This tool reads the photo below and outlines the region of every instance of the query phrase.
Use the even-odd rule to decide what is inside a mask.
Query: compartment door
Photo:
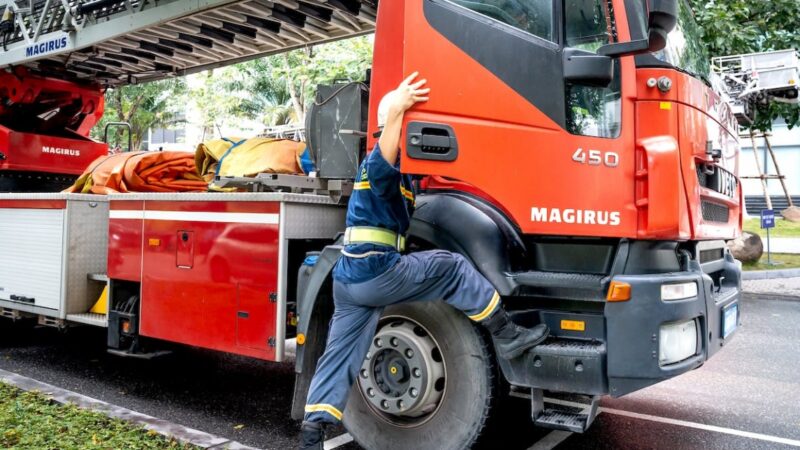
[[[0,299],[12,302],[57,310],[61,303],[62,289],[64,238],[64,209],[16,209],[0,209]]]
[[[262,350],[268,350],[275,346],[276,304],[272,299],[277,300],[277,294],[271,291],[265,286],[256,286],[239,284],[237,291],[237,324],[236,331],[237,345]]]

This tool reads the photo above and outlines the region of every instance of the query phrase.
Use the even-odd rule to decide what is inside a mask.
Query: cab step
[[[575,433],[583,433],[589,428],[599,412],[599,406],[600,396],[593,396],[589,397],[590,403],[579,406],[573,402],[568,405],[560,403],[548,403],[546,408],[542,389],[531,389],[532,413],[532,418],[535,425],[543,428],[567,431]]]

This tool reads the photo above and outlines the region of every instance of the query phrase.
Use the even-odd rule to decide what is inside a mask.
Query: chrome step
[[[90,313],[83,313],[81,314],[67,314],[66,319],[67,321],[72,322],[89,325],[103,327],[108,327],[107,316],[102,314]]]

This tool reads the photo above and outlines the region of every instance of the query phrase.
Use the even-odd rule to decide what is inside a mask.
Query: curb
[[[154,431],[164,436],[178,440],[182,443],[190,444],[204,449],[259,450],[229,439],[187,427],[140,413],[48,384],[11,372],[0,369],[0,381],[26,391],[39,391],[58,403],[63,404],[71,403],[81,408],[101,413],[110,417],[142,425],[145,429]]]
[[[776,270],[742,271],[742,280],[761,280],[774,279],[787,278],[800,277],[800,269],[780,269]]]

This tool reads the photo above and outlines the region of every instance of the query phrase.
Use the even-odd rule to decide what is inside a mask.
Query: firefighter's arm
[[[415,72],[401,83],[393,93],[387,116],[385,125],[379,140],[379,145],[381,153],[384,158],[390,165],[394,165],[397,161],[404,113],[414,105],[419,102],[424,102],[428,100],[429,88],[421,88],[426,84],[427,80],[414,81],[419,74]]]

